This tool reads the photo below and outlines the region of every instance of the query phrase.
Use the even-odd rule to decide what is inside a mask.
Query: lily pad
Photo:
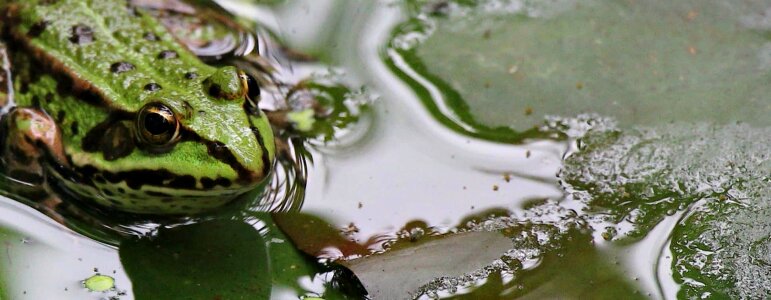
[[[524,132],[541,124],[544,115],[571,116],[581,113],[595,113],[616,118],[624,129],[632,125],[652,125],[673,121],[704,121],[726,124],[737,120],[760,126],[771,126],[771,110],[769,76],[771,65],[770,15],[771,1],[667,1],[618,1],[604,0],[582,1],[523,1],[503,0],[459,1],[428,5],[429,14],[422,13],[397,29],[391,45],[394,50],[388,60],[394,70],[416,89],[424,102],[440,120],[451,120],[457,129],[472,135],[502,127]],[[439,89],[439,93],[430,93],[416,76],[423,77]]]

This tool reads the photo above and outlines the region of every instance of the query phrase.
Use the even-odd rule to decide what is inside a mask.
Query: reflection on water
[[[514,28],[526,19],[515,14],[525,12],[527,16],[583,20],[570,14],[574,1],[556,1],[557,11],[525,1],[482,1],[478,8],[463,1],[383,1],[295,0],[274,6],[249,5],[236,1],[222,1],[225,7],[265,25],[297,52],[324,62],[294,61],[282,78],[311,92],[318,101],[314,104],[289,84],[279,89],[289,100],[264,103],[265,108],[313,111],[318,119],[304,132],[276,129],[281,143],[274,176],[263,188],[212,214],[177,219],[147,220],[79,205],[101,224],[100,228],[74,217],[65,217],[68,227],[97,240],[117,246],[125,235],[140,236],[193,228],[194,223],[225,219],[245,220],[260,231],[276,264],[287,261],[303,270],[286,269],[271,276],[286,276],[290,286],[274,287],[273,297],[295,298],[299,295],[332,295],[357,281],[335,264],[306,264],[304,252],[328,260],[357,258],[367,253],[408,248],[422,238],[467,231],[501,232],[515,244],[482,269],[460,276],[435,278],[411,293],[416,298],[601,298],[606,297],[675,298],[683,283],[689,295],[699,295],[702,281],[731,289],[734,284],[708,270],[724,270],[741,276],[741,284],[767,289],[763,277],[749,276],[768,260],[761,250],[769,243],[767,227],[753,231],[731,220],[732,216],[766,224],[768,219],[753,215],[752,207],[768,201],[769,170],[767,118],[739,125],[724,121],[748,111],[738,108],[712,122],[701,111],[716,112],[701,106],[684,119],[698,123],[635,124],[640,112],[633,109],[614,110],[616,103],[598,108],[603,115],[585,114],[605,92],[594,92],[589,78],[577,85],[573,78],[556,78],[561,86],[552,97],[530,107],[507,99],[528,94],[518,86],[494,81],[505,77],[513,80],[544,79],[536,87],[548,87],[547,65],[534,63],[531,69],[496,65],[510,54],[502,41],[517,35],[505,30],[488,33],[482,28]],[[728,250],[738,257],[753,249],[751,261],[705,251],[731,242],[725,234],[704,229],[705,224],[717,224],[738,233],[737,246]],[[767,97],[755,98],[751,87],[745,99],[756,117],[769,108]],[[629,107],[645,107],[644,120],[654,120],[656,115],[642,96]],[[743,31],[738,39],[752,40],[753,45],[764,45],[767,41]],[[686,20],[705,13],[680,4]],[[519,55],[554,57],[528,46]],[[631,16],[635,22],[647,24],[643,8]],[[285,213],[301,211],[308,215],[276,214],[276,225],[266,211]],[[714,257],[706,272],[698,268],[700,260]],[[560,105],[558,94],[576,99],[568,105]],[[710,236],[693,245],[691,237],[704,232]],[[274,122],[291,122],[293,117],[272,116]],[[43,232],[37,225],[31,225],[19,231]],[[532,28],[552,35],[552,26]],[[704,67],[719,73],[726,64]],[[572,65],[555,67],[575,68],[576,76],[588,76]],[[128,289],[128,279],[121,277],[118,284]],[[697,84],[677,90],[700,90]],[[681,56],[693,56],[686,45]],[[611,32],[609,40],[627,33]],[[730,296],[754,296],[729,291]],[[677,104],[671,110],[694,104]],[[88,240],[71,234],[73,240]]]
[[[475,215],[484,222],[533,222],[525,216],[535,213],[530,204],[546,201],[573,212],[572,219],[587,222],[601,257],[616,257],[611,267],[635,287],[620,290],[618,295],[635,291],[646,297],[673,298],[683,280],[696,287],[710,276],[686,269],[687,278],[673,276],[670,236],[678,219],[697,199],[732,202],[738,206],[764,202],[769,195],[755,192],[768,181],[768,150],[765,126],[769,108],[767,96],[759,96],[765,74],[752,66],[763,53],[767,38],[755,34],[735,19],[747,19],[771,3],[739,3],[723,15],[724,3],[710,2],[701,7],[689,2],[674,2],[672,11],[665,0],[630,8],[631,15],[613,15],[646,24],[652,12],[667,11],[667,24],[697,19],[699,23],[689,23],[686,33],[674,32],[669,44],[648,43],[653,51],[671,52],[680,40],[709,27],[714,31],[739,30],[729,43],[711,46],[716,41],[700,40],[692,46],[707,55],[730,56],[738,61],[712,64],[703,56],[694,57],[688,45],[669,62],[611,70],[623,73],[603,91],[585,83],[599,78],[578,67],[587,53],[558,54],[585,47],[570,40],[569,32],[560,40],[559,30],[582,29],[580,13],[551,24],[536,21],[529,25],[519,12],[556,19],[572,10],[567,8],[554,14],[537,13],[552,5],[572,6],[575,2],[554,2],[537,9],[527,7],[535,2],[490,0],[478,5],[460,1],[406,1],[414,16],[405,23],[403,11],[384,4],[340,2],[351,19],[328,21],[330,29],[345,21],[361,25],[335,37],[322,34],[315,44],[304,38],[298,45],[335,45],[329,54],[346,67],[357,81],[374,87],[382,96],[376,107],[375,129],[358,147],[323,149],[309,173],[308,193],[304,210],[333,221],[353,239],[363,242],[374,236],[397,238],[410,235],[410,223],[421,222],[430,234],[467,230],[464,216]],[[513,129],[480,126],[467,105],[472,105],[518,128],[537,125],[545,138],[556,132],[553,139],[527,139],[519,145],[491,142],[472,137],[480,137],[504,142],[523,141]],[[511,108],[527,92],[554,92],[548,84],[564,84],[565,98],[555,93],[528,109],[526,104]],[[554,38],[554,45],[516,50],[514,54],[506,48],[539,41],[539,36],[513,35],[520,25]],[[611,69],[639,62],[622,56],[629,51],[600,51],[602,61],[617,60]],[[538,59],[554,59],[555,68],[568,68],[576,78],[548,77],[548,64],[537,65]],[[650,27],[643,26],[597,28],[619,29],[602,38],[607,43]],[[725,107],[724,87],[747,84],[745,93],[728,97],[747,105]],[[320,5],[302,1],[289,7],[327,15],[330,1]],[[469,286],[462,278],[448,279],[434,288],[445,291]],[[738,74],[746,83],[730,82],[717,86],[710,76]],[[529,79],[540,80],[540,90],[526,90],[511,81]],[[507,55],[533,63],[532,69],[512,68]],[[560,217],[552,213],[543,213],[536,223],[555,224]],[[717,266],[744,274],[735,262],[725,260]],[[681,83],[668,81],[666,75],[683,71]],[[286,29],[304,32],[304,25],[289,21]],[[658,117],[663,115],[668,120],[681,116],[684,122],[665,124]],[[568,285],[554,276],[542,279],[557,286]],[[546,238],[542,251],[558,244],[556,239]],[[511,216],[483,215],[499,209],[510,212]],[[564,270],[559,264],[549,267],[537,265],[536,269],[547,274],[550,267]],[[518,274],[508,282],[528,281],[527,274]],[[416,46],[421,57],[399,50]],[[655,85],[652,92],[635,90],[643,84]],[[610,117],[577,114],[599,110]],[[565,256],[575,249],[569,247],[554,251]],[[702,84],[715,91],[704,98]],[[600,261],[589,263],[603,272]],[[745,121],[752,125],[730,125],[736,121]],[[740,284],[766,286],[749,280]],[[563,297],[581,293],[565,290]],[[612,88],[629,84],[630,90]],[[563,117],[542,117],[546,112]],[[509,285],[492,289],[505,292]],[[676,61],[693,62],[685,67]],[[652,73],[628,74],[633,70]],[[620,9],[608,4],[608,11]],[[503,293],[505,299],[516,295]]]

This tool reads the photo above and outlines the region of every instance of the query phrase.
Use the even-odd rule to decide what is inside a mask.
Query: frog
[[[276,160],[276,141],[269,118],[259,105],[266,80],[237,66],[208,64],[156,17],[133,1],[117,0],[48,0],[0,1],[0,67],[0,103],[7,102],[0,112],[0,167],[9,179],[27,184],[29,193],[39,193],[41,189],[57,191],[105,209],[141,215],[184,215],[206,212],[223,206],[240,196],[264,185]],[[63,201],[58,197],[41,197],[41,207],[51,211]]]

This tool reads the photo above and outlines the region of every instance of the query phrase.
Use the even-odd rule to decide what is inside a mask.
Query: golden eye
[[[258,110],[258,104],[261,91],[259,86],[255,78],[251,75],[247,74],[243,71],[239,71],[239,76],[246,91],[246,99],[248,107],[253,112]]]
[[[180,125],[178,119],[171,109],[164,105],[159,103],[151,103],[144,106],[140,111],[137,118],[138,135],[141,141],[150,146],[171,146],[179,140],[180,134]]]

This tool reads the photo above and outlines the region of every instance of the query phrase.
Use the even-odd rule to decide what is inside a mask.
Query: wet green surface
[[[238,202],[220,212],[198,218],[162,222],[159,228],[131,222],[128,229],[151,234],[123,241],[118,253],[133,287],[126,298],[149,299],[188,296],[235,298],[286,297],[361,298],[359,281],[366,287],[409,276],[412,270],[393,268],[377,259],[411,251],[420,253],[399,262],[439,261],[443,254],[478,249],[477,243],[455,244],[433,254],[420,247],[466,231],[502,233],[514,245],[489,254],[474,271],[461,268],[467,261],[433,266],[424,281],[398,285],[408,294],[457,299],[504,299],[583,298],[592,299],[699,298],[762,298],[769,293],[769,164],[770,108],[768,83],[771,61],[766,11],[769,1],[564,1],[408,1],[390,5],[353,1],[294,1],[277,4],[275,12],[287,43],[302,45],[338,69],[330,82],[308,83],[332,118],[316,120],[301,132],[278,132],[300,146],[293,149],[305,159],[299,167],[287,163],[276,170],[281,174],[257,200]],[[358,279],[334,260],[359,259],[375,265],[351,268]],[[97,239],[106,238],[76,221],[70,226]],[[360,105],[374,99],[371,115],[360,113]],[[289,103],[300,111],[309,110],[296,97]],[[60,290],[57,280],[40,283]],[[118,290],[129,285],[117,275]],[[93,275],[89,267],[79,280]],[[369,252],[385,252],[363,259]]]

